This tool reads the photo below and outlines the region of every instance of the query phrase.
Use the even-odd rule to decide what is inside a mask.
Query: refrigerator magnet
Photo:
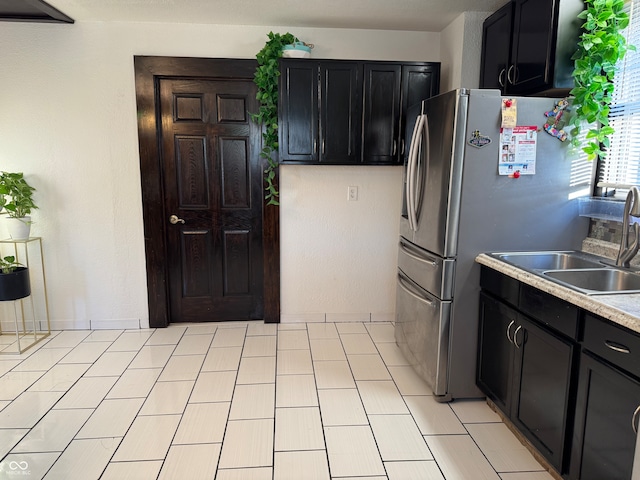
[[[498,164],[498,175],[513,176],[515,172],[518,172],[518,177],[522,175],[534,175],[536,164],[537,130],[537,126],[518,126],[514,128],[500,128],[500,149]]]
[[[501,128],[512,128],[516,127],[517,123],[517,99],[513,98],[502,98],[501,110],[502,114]]]
[[[491,138],[481,134],[479,130],[473,130],[472,137],[468,140],[468,144],[477,148],[481,148],[491,143]]]
[[[565,125],[562,117],[569,104],[568,100],[566,98],[558,101],[552,110],[544,113],[547,120],[543,127],[546,132],[564,142],[567,138],[567,133],[561,128]]]

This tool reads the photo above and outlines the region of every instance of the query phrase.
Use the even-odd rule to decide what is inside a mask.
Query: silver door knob
[[[169,218],[169,222],[174,225],[180,223],[184,224],[185,222],[184,220],[175,215],[171,215]]]

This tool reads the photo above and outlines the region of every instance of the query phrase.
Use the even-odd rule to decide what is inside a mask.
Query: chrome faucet
[[[630,243],[629,235],[630,225],[630,215],[640,219],[640,191],[637,186],[632,186],[627,195],[625,202],[623,218],[623,228],[620,248],[615,265],[630,268],[630,262],[637,253],[640,246],[640,224],[633,222],[634,236],[633,242]]]

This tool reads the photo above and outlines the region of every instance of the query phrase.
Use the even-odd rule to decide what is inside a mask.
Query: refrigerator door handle
[[[422,263],[424,263],[430,266],[435,267],[437,266],[437,262],[430,258],[417,255],[413,253],[411,248],[402,241],[400,241],[399,244],[400,249],[408,256],[413,259]]]
[[[400,273],[398,276],[398,285],[408,294],[417,300],[433,308],[435,305],[433,301],[423,296],[416,293],[407,286],[403,277]]]
[[[422,140],[422,128],[424,121],[424,115],[420,115],[417,120],[414,129],[414,133],[410,150],[408,165],[408,175],[407,204],[409,221],[410,227],[413,231],[417,231],[417,218],[415,205],[416,191],[416,165],[418,157],[419,147]]]
[[[429,117],[425,112],[421,125],[420,140],[420,144],[417,157],[415,175],[416,183],[418,187],[413,189],[415,197],[413,203],[414,218],[417,232],[418,227],[417,222],[418,214],[421,210],[422,206],[423,192],[424,185],[426,180],[423,174],[423,168],[428,168],[430,160],[430,148],[429,125]],[[424,154],[422,151],[422,140],[424,137]]]
[[[407,216],[409,224],[409,228],[414,231],[413,219],[411,213],[411,201],[413,189],[412,177],[413,165],[413,156],[420,120],[420,115],[418,115],[413,129],[409,151],[407,159],[407,184],[405,193],[407,209]]]

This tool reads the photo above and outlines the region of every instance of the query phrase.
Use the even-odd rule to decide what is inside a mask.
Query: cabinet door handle
[[[507,325],[506,334],[507,338],[510,343],[513,343],[513,341],[510,336],[510,331],[511,327],[515,324],[515,320],[512,320],[508,326]]]
[[[317,140],[314,140],[313,143],[313,153],[316,154],[317,152]]]
[[[504,79],[503,77],[506,71],[506,70],[504,67],[500,72],[498,78],[498,82],[501,87],[504,87]]]
[[[326,152],[325,145],[325,141],[323,138],[322,145],[322,154],[324,155]]]
[[[604,342],[606,346],[610,349],[619,353],[628,354],[630,353],[630,349],[624,345],[618,343],[613,341],[607,340],[604,341]]]
[[[396,155],[397,147],[397,141],[395,140],[393,140],[393,143],[392,156],[394,156]]]
[[[640,412],[640,406],[638,406],[635,411],[632,417],[632,427],[633,431],[637,434],[638,430],[636,418]]]
[[[513,79],[511,78],[511,74],[515,67],[515,66],[513,63],[509,68],[507,74],[507,81],[512,84],[516,83],[515,82],[515,78]]]
[[[404,155],[405,149],[405,141],[403,138],[401,141],[400,155]]]
[[[513,337],[513,342],[516,347],[519,348],[523,345],[522,344],[518,344],[517,340],[517,336],[518,332],[522,329],[522,325],[519,325],[515,331]]]

